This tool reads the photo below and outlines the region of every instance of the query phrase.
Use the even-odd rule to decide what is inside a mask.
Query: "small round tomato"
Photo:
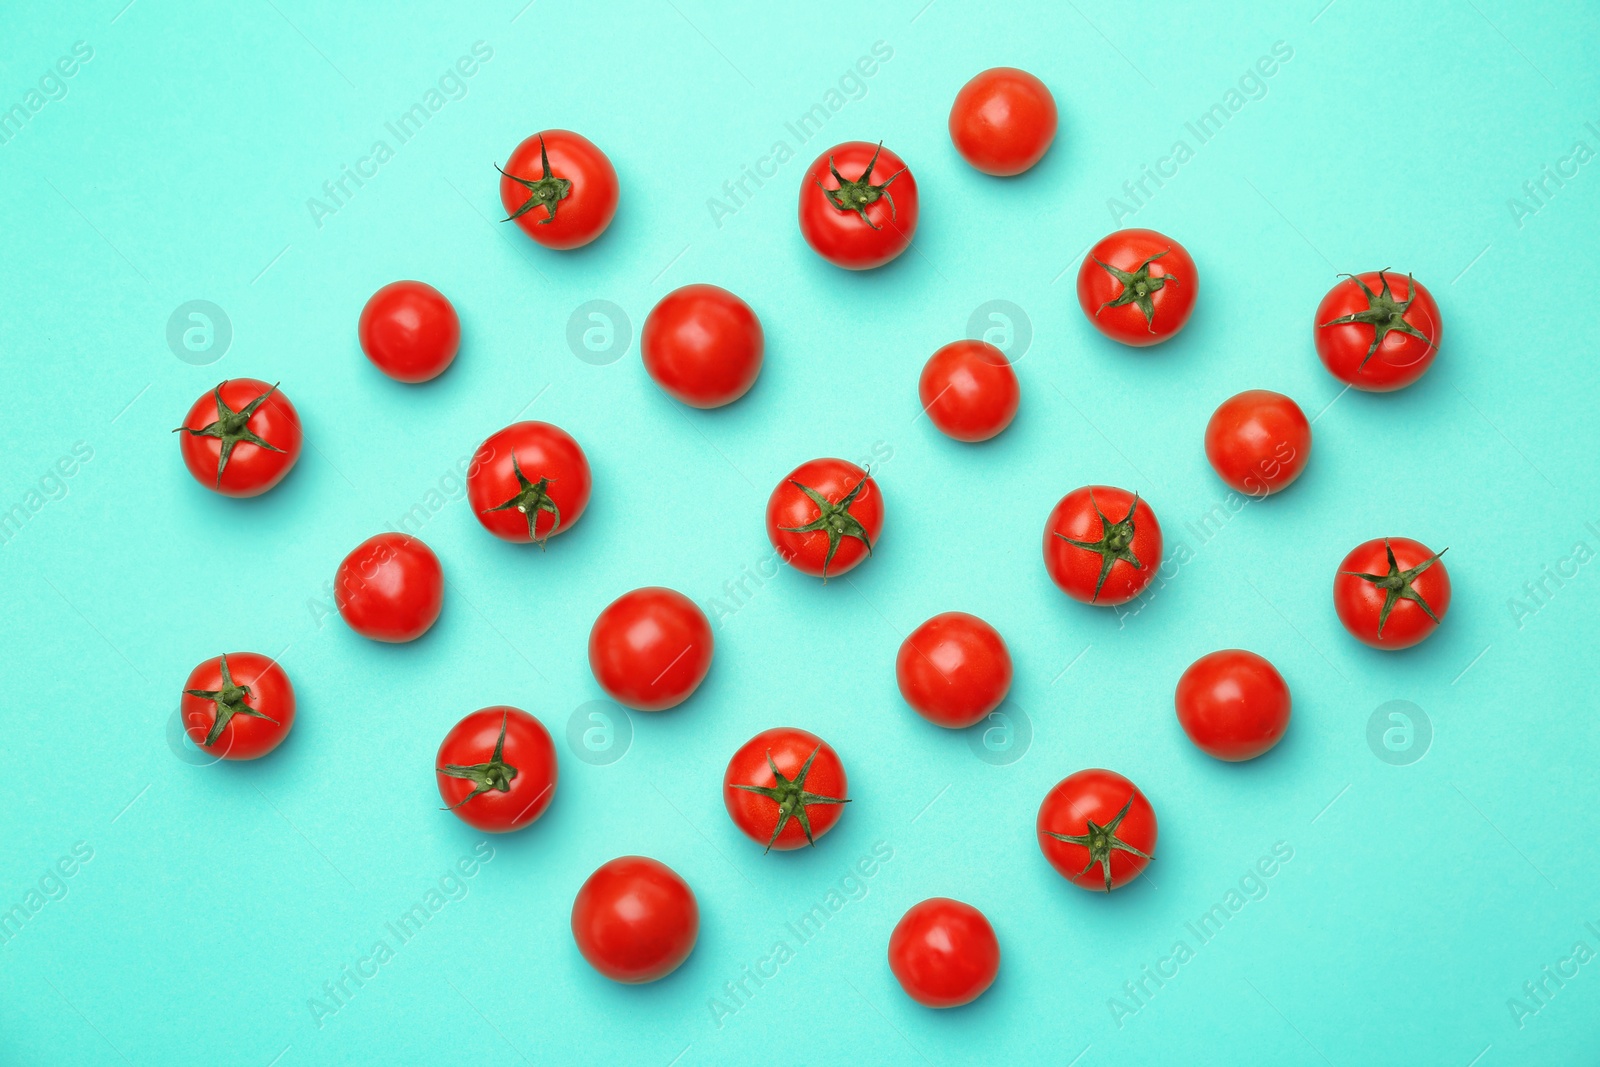
[[[1064,496],[1053,509],[1044,531],[1043,550],[1046,567],[1054,583],[1076,601],[1105,606],[1117,606],[1131,601],[1149,586],[1162,562],[1162,534],[1154,512],[1138,495],[1119,488],[1100,485],[1081,487]]]
[[[1410,276],[1390,276],[1385,270],[1347,276],[1327,293],[1317,308],[1314,329],[1315,346],[1320,359],[1335,378],[1360,390],[1382,392],[1397,390],[1415,382],[1428,370],[1437,354],[1442,335],[1442,321],[1439,308],[1428,290]]]
[[[1002,636],[984,620],[969,614],[952,611],[933,616],[914,630],[901,645],[896,658],[896,677],[902,697],[920,716],[939,726],[956,729],[972,726],[1000,706],[1008,693],[1013,674],[1012,660]]]
[[[861,270],[879,267],[900,255],[912,242],[919,215],[919,199],[915,179],[900,157],[891,151],[867,142],[851,141],[836,146],[818,157],[804,174],[799,197],[799,226],[804,239],[822,258],[845,269]]]
[[[497,705],[481,709],[462,718],[446,735],[437,753],[436,772],[439,791],[445,805],[467,824],[485,832],[500,833],[521,829],[538,819],[550,805],[558,779],[557,755],[549,732],[535,717],[517,708]]]
[[[277,385],[250,378],[225,380],[195,402],[178,429],[182,458],[193,477],[203,485],[223,495],[239,498],[256,496],[274,487],[286,476],[299,457],[302,445],[302,431],[298,413],[285,395],[277,391]]]
[[[341,616],[354,631],[373,640],[395,643],[411,641],[424,634],[433,624],[441,611],[444,581],[441,564],[431,549],[418,538],[399,533],[383,533],[365,540],[342,560],[335,577],[335,602]]]
[[[181,721],[188,736],[199,748],[229,761],[257,759],[276,748],[288,734],[295,719],[295,696],[288,676],[274,660],[258,653],[236,652],[204,661],[195,667],[186,681],[180,706]]]
[[[455,310],[447,298],[434,287],[418,281],[403,280],[391,283],[377,290],[362,309],[358,324],[358,335],[362,351],[378,369],[394,380],[411,384],[428,381],[442,373],[456,357],[460,339],[460,322]]]
[[[654,859],[626,855],[603,864],[583,884],[574,901],[571,917],[572,935],[581,954],[598,973],[616,982],[633,984],[657,981],[672,972],[686,960],[695,945],[699,927],[699,909],[691,888],[675,871]]]
[[[825,579],[848,572],[869,556],[883,526],[884,502],[877,485],[865,469],[842,459],[825,458],[804,462],[775,488],[768,501],[765,521],[769,539],[782,559],[803,573]]]
[[[619,205],[619,184],[616,171],[606,154],[581,134],[555,128],[529,136],[518,145],[500,174],[500,198],[509,218],[531,238],[548,249],[569,250],[591,243],[608,227]]]
[[[748,837],[769,849],[790,850],[807,844],[812,845],[838,822],[847,799],[848,785],[843,765],[836,751],[818,736],[795,727],[778,727],[757,734],[737,750],[726,768],[723,787],[725,807],[736,826]]]
[[[1045,84],[1029,72],[1009,67],[998,67],[983,71],[966,83],[956,96],[947,122],[952,142],[963,158],[978,171],[995,176],[1012,176],[1028,170],[1042,158],[1056,136],[1058,119],[1055,101]]]
[[[1134,880],[1152,860],[1157,838],[1156,816],[1147,798],[1128,778],[1105,769],[1086,769],[1068,776],[1047,793],[1038,811],[1036,830],[1041,851],[1053,867],[1070,882],[1085,889],[1108,892]]]
[[[485,529],[502,540],[545,546],[550,537],[572,528],[588,504],[592,485],[590,469],[582,449],[568,433],[550,423],[525,421],[512,424],[485,439],[475,454],[467,472],[467,494],[473,512]]]
[[[1247,650],[1230,649],[1213,652],[1195,661],[1182,675],[1175,691],[1175,706],[1179,723],[1192,742],[1204,752],[1220,760],[1235,762],[1255,758],[1275,746],[1288,728],[1291,709],[1290,690],[1281,675],[1268,660]]]
[[[660,587],[646,587],[623,594],[602,611],[591,628],[588,646],[589,664],[602,689],[614,700],[633,710],[652,712],[669,709],[685,701],[701,683],[710,668],[714,649],[713,632],[705,615],[693,601],[677,591]]]
[[[1412,647],[1433,633],[1448,612],[1451,594],[1450,580],[1441,559],[1447,549],[1435,554],[1419,541],[1398,537],[1363,541],[1344,558],[1334,579],[1333,596],[1335,609],[1346,630],[1366,645],[1387,651]]]
[[[1181,244],[1155,231],[1135,228],[1113,232],[1091,248],[1077,273],[1077,293],[1081,309],[1103,335],[1129,346],[1150,346],[1169,339],[1181,330],[1194,310],[1200,281],[1193,259]]]
[[[933,424],[947,436],[962,442],[977,442],[994,438],[1010,424],[1019,406],[1020,392],[1017,377],[1005,354],[995,346],[979,340],[959,340],[939,348],[923,367],[919,382],[919,399]]]
[[[643,363],[648,373],[665,392],[688,405],[701,409],[721,407],[742,397],[753,386],[763,363],[764,339],[761,324],[751,307],[736,295],[712,284],[691,284],[670,292],[652,309],[643,326],[640,340]]]
[[[1312,427],[1301,409],[1291,398],[1275,392],[1260,389],[1242,392],[1223,402],[1212,415],[1205,430],[1205,450],[1208,460],[1221,479],[1232,488],[1255,498],[1282,491],[1300,475],[1309,459]]]
[[[942,1009],[961,1006],[973,1001],[989,988],[999,972],[1000,948],[993,928],[981,911],[963,902],[937,896],[914,905],[901,918],[890,935],[888,951],[889,967],[908,996],[923,1006]]]

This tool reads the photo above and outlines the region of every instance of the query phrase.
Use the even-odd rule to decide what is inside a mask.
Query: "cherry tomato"
[[[660,587],[646,587],[623,594],[600,613],[591,630],[588,646],[589,663],[597,681],[612,699],[634,710],[651,712],[669,709],[685,701],[701,683],[710,668],[714,647],[713,633],[705,615],[693,601],[677,591]]]
[[[891,151],[867,142],[851,141],[836,146],[818,157],[808,169],[802,181],[799,202],[799,227],[807,243],[828,262],[847,269],[861,270],[879,267],[900,255],[912,242],[919,215],[919,199],[915,179],[900,157]]]
[[[521,829],[540,817],[552,801],[558,778],[557,755],[549,732],[535,717],[515,707],[499,705],[480,709],[464,717],[447,733],[437,753],[436,770],[438,787],[445,806],[467,824],[485,832],[500,833]]]
[[[1086,769],[1068,776],[1047,793],[1038,811],[1036,830],[1041,851],[1053,867],[1070,882],[1088,890],[1109,892],[1134,880],[1152,860],[1157,838],[1156,816],[1147,798],[1131,781],[1116,772],[1100,769]]]
[[[657,981],[672,972],[687,959],[697,939],[700,913],[693,891],[675,871],[654,859],[626,855],[603,864],[584,882],[575,899],[571,917],[572,935],[581,954],[598,973],[614,981],[633,984]]]
[[[723,788],[725,807],[736,826],[748,837],[770,849],[789,850],[810,844],[830,830],[837,823],[848,800],[847,778],[841,761],[835,750],[815,734],[793,727],[778,727],[761,732],[744,744],[732,757],[725,772]]]
[[[467,494],[473,512],[485,529],[502,540],[545,546],[549,538],[574,526],[587,506],[592,485],[589,464],[579,444],[561,428],[537,420],[514,423],[488,437],[476,451],[467,474]]]
[[[961,612],[947,612],[931,617],[912,632],[900,646],[896,661],[896,677],[902,697],[919,715],[938,726],[955,729],[969,727],[982,720],[1003,703],[1012,681],[1013,665],[1006,645],[1000,634],[983,619]]]
[[[1053,509],[1045,528],[1043,546],[1046,567],[1053,581],[1069,596],[1081,602],[1109,606],[1125,604],[1143,592],[1153,580],[1162,559],[1162,534],[1153,510],[1135,494],[1119,488],[1098,485],[1082,487],[1064,496]]]
[[[1290,690],[1282,677],[1268,660],[1250,651],[1230,649],[1213,652],[1195,661],[1181,676],[1175,692],[1175,708],[1180,725],[1195,745],[1217,759],[1236,762],[1255,758],[1275,746],[1288,728],[1291,709]]]
[[[436,288],[418,281],[403,280],[391,283],[377,290],[364,306],[359,318],[358,333],[361,348],[371,362],[388,377],[404,383],[421,383],[438,376],[449,366],[457,354],[460,338],[460,322],[454,307]]]
[[[1372,539],[1357,546],[1343,560],[1334,579],[1333,595],[1336,612],[1347,631],[1367,645],[1387,651],[1412,647],[1433,633],[1448,612],[1451,594],[1450,578],[1440,558],[1448,548],[1436,554],[1421,543],[1406,537]]]
[[[596,239],[610,224],[618,206],[619,186],[617,174],[608,157],[588,139],[570,131],[554,129],[532,135],[517,145],[500,176],[500,197],[509,219],[539,244],[550,249],[565,250],[581,247]]]
[[[995,67],[977,74],[960,89],[947,120],[952,142],[963,158],[978,171],[995,176],[1012,176],[1028,170],[1042,158],[1057,133],[1057,110],[1053,97],[1044,83],[1028,72],[1010,67]]]
[[[769,539],[782,558],[804,574],[825,578],[848,572],[870,555],[884,521],[883,497],[867,470],[845,460],[825,458],[804,462],[773,490],[766,508],[766,527]]]
[[[1105,336],[1131,346],[1150,346],[1169,339],[1183,328],[1195,306],[1200,280],[1193,259],[1181,244],[1151,229],[1130,229],[1113,232],[1092,247],[1082,263],[1076,283],[1080,306],[1091,323]]]
[[[302,448],[302,429],[296,409],[276,385],[250,378],[225,380],[194,402],[179,429],[181,454],[188,469],[199,483],[223,495],[238,498],[257,496],[276,486],[296,463]]]
[[[438,617],[442,605],[444,581],[440,561],[430,548],[419,539],[400,533],[382,533],[363,542],[342,560],[335,577],[335,603],[342,617],[354,631],[372,640],[395,643],[412,641],[426,632]]]
[[[1222,480],[1235,490],[1258,498],[1285,488],[1299,476],[1310,458],[1311,426],[1300,407],[1289,397],[1267,390],[1247,390],[1223,402],[1212,415],[1205,430],[1205,449],[1209,462]]]
[[[937,896],[923,901],[910,908],[896,925],[889,939],[888,958],[891,969],[904,991],[917,1003],[934,1008],[949,1008],[969,1004],[989,988],[998,974],[1001,952],[993,928],[981,911],[963,902]]]
[[[236,652],[209,659],[196,666],[186,681],[180,706],[181,720],[188,738],[203,750],[227,760],[249,760],[259,758],[276,748],[288,735],[295,718],[295,696],[288,676],[274,660],[253,652]]]
[[[934,425],[947,436],[962,442],[980,442],[996,436],[1010,424],[1019,406],[1020,392],[1016,374],[1003,352],[991,344],[976,340],[960,340],[941,347],[925,364],[919,380],[919,399]]]
[[[709,284],[692,284],[673,290],[650,311],[641,334],[641,351],[645,369],[665,392],[686,404],[701,409],[724,406],[742,397],[753,386],[762,366],[764,346],[763,331],[758,317],[742,299],[725,289]]]
[[[1314,329],[1315,346],[1320,359],[1335,378],[1360,390],[1382,392],[1397,390],[1415,382],[1428,370],[1437,354],[1442,337],[1442,321],[1439,309],[1428,290],[1412,278],[1379,271],[1347,276],[1327,293],[1317,308]]]

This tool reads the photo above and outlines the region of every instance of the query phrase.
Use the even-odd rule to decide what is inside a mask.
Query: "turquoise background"
[[[1600,569],[1593,255],[1600,216],[1600,16],[1592,6],[1498,0],[1160,5],[897,1],[852,8],[649,0],[614,5],[103,2],[13,6],[0,39],[0,108],[20,103],[76,41],[94,52],[0,149],[5,224],[0,249],[0,508],[23,507],[0,549],[6,734],[0,749],[0,908],[23,907],[0,950],[0,1062],[24,1064],[571,1062],[1013,1063],[1550,1064],[1593,1058],[1600,974],[1594,645]],[[718,659],[698,696],[673,713],[612,718],[613,750],[580,759],[565,730],[603,708],[583,652],[591,619],[621,591],[656,582],[686,591],[717,616]],[[1100,338],[1071,293],[1081,251],[1116,225],[1109,202],[1182,138],[1194,155],[1123,220],[1182,239],[1205,278],[1197,313],[1173,343],[1136,352]],[[443,881],[483,838],[439,809],[432,754],[457,717],[498,701],[527,707],[559,737],[563,776],[550,812],[460,879]],[[595,865],[626,852],[657,856],[688,878],[703,908],[699,946],[679,973],[646,989],[604,982],[575,953],[567,923],[573,893]],[[829,268],[797,236],[793,205],[804,164],[833,142],[881,136],[914,168],[924,203],[914,252],[865,276]],[[1447,325],[1441,357],[1420,384],[1396,395],[1343,394],[1312,354],[1311,313],[1337,271],[1410,270],[1435,293]],[[588,513],[544,553],[491,540],[473,521],[453,476],[481,438],[523,413],[563,425],[587,448],[597,486]],[[856,802],[816,851],[764,856],[726,818],[718,790],[726,757],[756,730],[781,723],[818,731],[842,753]],[[1056,499],[1088,481],[1138,488],[1160,514],[1172,560],[1136,614],[1086,609],[1059,594],[1041,571],[1039,531]],[[639,368],[636,332],[660,295],[696,280],[735,288],[763,317],[768,362],[752,394],[725,411],[696,413],[666,400]],[[890,512],[876,557],[827,587],[788,570],[762,582],[765,495],[794,464],[820,454],[872,460]],[[254,502],[214,497],[189,478],[170,432],[193,399],[226,375],[280,379],[305,421],[307,451],[284,485]],[[1037,854],[1032,819],[1048,787],[1083,766],[1111,766],[1141,783],[1161,817],[1152,876],[1107,898],[1071,888]],[[587,250],[552,254],[501,223],[493,164],[542,127],[580,129],[612,156],[624,188],[615,224]],[[903,707],[891,667],[904,633],[948,608],[980,613],[1008,637],[1018,668],[1008,716],[983,739],[935,730]],[[301,700],[293,736],[258,764],[207,766],[170,736],[181,682],[200,659],[240,648],[281,655]],[[1382,655],[1346,637],[1329,603],[1332,572],[1351,545],[1388,533],[1445,547],[1456,596],[1443,629],[1415,651]],[[344,552],[417,506],[451,583],[439,625],[410,647],[376,646],[327,616],[326,586]],[[1211,762],[1175,726],[1170,694],[1190,660],[1228,645],[1267,654],[1292,685],[1295,722],[1278,750],[1247,766]],[[1024,400],[1013,428],[979,448],[947,441],[917,414],[917,370],[989,300],[1011,301]],[[983,908],[1004,946],[1001,978],[973,1007],[939,1014],[909,1002],[884,965],[888,932],[906,907],[945,894]],[[1251,386],[1284,390],[1317,418],[1311,467],[1290,492],[1232,513],[1200,447],[1205,418],[1224,397]],[[958,160],[944,130],[949,101],[968,76],[996,63],[1029,68],[1056,93],[1062,131],[1044,163],[1018,180],[987,179]],[[422,388],[390,383],[359,356],[354,320],[372,290],[400,276],[433,282],[460,308],[466,339],[454,368]],[[385,130],[481,40],[493,54],[404,146]],[[166,338],[169,315],[196,298],[224,309],[232,343],[177,359]],[[575,356],[568,321],[591,299],[617,304],[631,324],[628,348]],[[1278,41],[1293,52],[1211,139],[1201,146],[1184,125],[1222,100]],[[436,890],[443,906],[360,987],[346,979],[397,917]],[[825,97],[874,45],[892,52],[804,145],[785,126]],[[382,138],[394,155],[318,227],[306,203]],[[796,156],[719,221],[707,203],[780,141]],[[1390,701],[1410,701],[1411,749],[1369,745],[1369,719]],[[1204,945],[1187,928],[1243,881],[1248,899]],[[804,944],[787,928],[833,889],[847,902]],[[743,976],[784,940],[793,956],[759,988]],[[310,1002],[341,978],[352,992],[318,1020]],[[1245,877],[1276,848],[1293,854],[1265,880]]]

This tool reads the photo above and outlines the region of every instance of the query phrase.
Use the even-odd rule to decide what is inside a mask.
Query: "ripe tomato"
[[[947,436],[962,442],[980,442],[996,436],[1010,424],[1019,406],[1020,392],[1016,374],[1003,352],[991,344],[977,340],[960,340],[941,347],[925,364],[919,380],[919,399],[934,425]]]
[[[557,129],[531,135],[517,146],[501,173],[500,196],[508,217],[536,242],[550,249],[566,250],[584,246],[598,237],[610,224],[618,206],[619,188],[617,173],[607,156],[588,139],[576,133]]]
[[[517,830],[537,820],[550,805],[558,779],[557,755],[549,733],[535,717],[517,708],[497,705],[481,709],[462,718],[446,735],[437,753],[436,768],[438,787],[445,806],[467,824],[486,832],[499,833]]]
[[[251,378],[225,380],[195,401],[179,428],[181,455],[194,479],[223,495],[240,498],[260,495],[278,484],[295,464],[302,449],[302,431],[298,414],[290,400],[273,385]]]
[[[1447,613],[1451,595],[1450,579],[1440,559],[1447,549],[1435,554],[1423,544],[1405,537],[1385,538],[1363,541],[1344,558],[1335,577],[1333,591],[1335,609],[1343,625],[1355,638],[1376,649],[1395,650],[1414,646],[1433,633]]]
[[[1288,727],[1291,709],[1290,691],[1283,678],[1268,660],[1250,651],[1231,649],[1213,652],[1195,661],[1181,676],[1174,695],[1178,721],[1193,743],[1209,755],[1224,761],[1243,761],[1259,756],[1277,744]]]
[[[641,334],[641,351],[645,369],[661,388],[677,399],[696,408],[716,408],[737,400],[751,388],[761,369],[765,342],[760,322],[751,308],[735,294],[711,284],[693,284],[676,289],[661,300],[648,315]]]
[[[623,594],[600,613],[591,630],[588,646],[589,663],[597,681],[612,699],[634,710],[652,712],[672,708],[687,699],[701,683],[710,668],[714,646],[713,632],[705,615],[693,601],[677,591],[660,587],[646,587]]]
[[[388,284],[377,290],[364,306],[359,318],[358,333],[361,348],[371,362],[388,377],[404,383],[425,382],[441,374],[456,357],[460,339],[460,322],[454,307],[436,288],[418,281],[403,280]]]
[[[736,826],[748,837],[770,849],[791,850],[806,844],[812,845],[836,824],[848,799],[847,778],[841,761],[835,750],[815,734],[793,727],[778,727],[757,734],[737,750],[725,770],[723,789],[725,807]]]
[[[186,681],[180,706],[181,721],[191,742],[228,761],[256,759],[275,749],[285,738],[293,725],[295,714],[295,697],[288,676],[276,662],[258,653],[236,652],[204,661],[195,667]]]
[[[1077,294],[1081,308],[1094,326],[1107,337],[1131,346],[1150,346],[1169,339],[1181,330],[1195,307],[1200,280],[1193,259],[1181,244],[1155,231],[1135,228],[1113,232],[1092,247],[1082,263],[1077,280]]]
[[[1119,488],[1100,485],[1081,487],[1064,496],[1052,511],[1044,531],[1043,548],[1046,567],[1053,581],[1069,596],[1081,602],[1109,606],[1123,605],[1138,596],[1151,583],[1162,560],[1162,534],[1153,510],[1135,494]]]
[[[851,141],[836,146],[818,157],[804,174],[799,197],[799,226],[804,239],[822,258],[845,269],[861,270],[879,267],[900,255],[912,242],[919,215],[919,200],[915,178],[895,152],[867,142]]]
[[[848,572],[869,556],[882,528],[884,517],[883,497],[866,470],[842,459],[824,458],[803,463],[775,488],[768,501],[765,521],[769,539],[782,558],[804,574],[825,578]]]
[[[467,474],[467,494],[473,512],[485,529],[502,540],[546,546],[547,539],[572,527],[582,515],[591,494],[591,472],[579,443],[559,427],[536,420],[513,423],[487,438],[476,451]]]
[[[1057,132],[1057,110],[1053,97],[1044,83],[1028,72],[1009,67],[996,67],[979,73],[962,87],[955,99],[947,122],[952,142],[963,158],[980,172],[996,176],[1012,176],[1028,170],[1040,160],[1050,146]]]
[[[1222,480],[1235,490],[1258,498],[1285,488],[1299,476],[1310,458],[1311,426],[1300,407],[1289,397],[1267,390],[1247,390],[1224,401],[1211,416],[1205,431],[1205,449],[1209,462]]]
[[[431,549],[422,540],[400,533],[383,533],[367,539],[348,554],[339,566],[335,580],[335,603],[342,617],[354,631],[372,640],[395,643],[412,641],[427,631],[438,617],[442,605],[444,581],[441,564]]]
[[[1360,390],[1381,392],[1397,390],[1413,383],[1427,371],[1437,354],[1442,335],[1442,321],[1439,308],[1427,289],[1408,275],[1390,277],[1385,270],[1347,276],[1327,293],[1317,308],[1314,329],[1315,346],[1320,359],[1335,378]]]
[[[981,911],[963,902],[938,896],[923,901],[910,908],[896,925],[889,940],[888,957],[890,968],[908,996],[918,1003],[931,1008],[952,1008],[970,1003],[988,989],[997,976],[1001,952],[993,928]]]
[[[1130,780],[1112,771],[1088,768],[1068,776],[1047,793],[1038,811],[1036,830],[1041,851],[1054,868],[1073,884],[1094,891],[1108,891],[1129,883],[1143,871],[1153,857],[1157,836],[1156,816],[1147,798]]]
[[[1012,660],[1002,636],[983,619],[961,612],[947,612],[931,617],[912,632],[900,646],[896,661],[896,677],[902,697],[920,716],[939,726],[956,729],[972,726],[1002,704],[1009,690],[1013,674]]]
[[[576,945],[587,962],[602,975],[617,982],[634,984],[656,981],[671,973],[686,960],[696,943],[699,925],[699,910],[693,891],[675,871],[654,859],[626,855],[603,864],[584,882],[575,899],[570,922]]]

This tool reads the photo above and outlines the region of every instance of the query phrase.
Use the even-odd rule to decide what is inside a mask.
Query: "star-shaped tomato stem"
[[[769,750],[767,760],[775,780],[774,786],[768,787],[739,784],[733,787],[771,799],[778,804],[779,814],[775,827],[764,851],[769,851],[791,818],[798,821],[808,842],[815,848],[806,805],[849,803],[848,799],[824,796],[806,791],[805,786],[812,764],[820,750],[820,743],[808,757],[794,779],[788,779],[778,770]]]
[[[503,712],[501,730],[490,760],[484,763],[469,765],[448,764],[437,768],[439,774],[472,782],[475,787],[462,800],[443,810],[452,810],[488,791],[510,792],[511,782],[518,774],[517,768],[503,761],[503,751],[507,725],[507,713]]]
[[[780,527],[784,532],[806,533],[819,531],[826,532],[829,543],[823,566],[822,579],[826,583],[828,567],[844,537],[854,537],[864,544],[870,556],[872,549],[870,538],[864,526],[848,510],[860,494],[870,473],[870,470],[837,504],[831,503],[822,494],[811,488],[791,479],[791,484],[805,494],[819,509],[819,517],[802,526],[790,528]]]
[[[1097,600],[1104,583],[1116,561],[1121,560],[1128,563],[1136,569],[1142,569],[1142,564],[1130,547],[1137,533],[1133,519],[1139,498],[1136,492],[1126,515],[1118,522],[1112,523],[1098,507],[1091,490],[1090,501],[1102,524],[1102,535],[1099,541],[1090,542],[1075,540],[1059,533],[1055,535],[1075,546],[1101,555],[1102,563],[1092,600]]]
[[[530,179],[511,174],[496,165],[496,169],[505,177],[525,187],[529,192],[528,200],[504,221],[510,221],[518,218],[541,205],[547,209],[547,218],[538,220],[538,224],[547,224],[555,220],[558,203],[570,195],[572,181],[552,175],[544,140],[540,134],[542,176],[536,179]]]
[[[1448,548],[1432,556],[1417,566],[1403,570],[1399,569],[1388,537],[1384,539],[1387,558],[1388,572],[1383,575],[1346,571],[1342,573],[1363,579],[1385,591],[1385,599],[1380,611],[1377,633],[1380,638],[1387,620],[1398,600],[1407,600],[1416,603],[1436,624],[1440,621],[1428,603],[1412,586],[1417,576],[1437,562]]]
[[[205,747],[211,747],[234,716],[241,715],[260,718],[277,725],[278,720],[274,719],[246,703],[251,693],[250,686],[238,686],[233,682],[226,656],[220,657],[221,689],[212,691],[184,690],[186,695],[212,701],[215,709],[214,721],[203,743]]]
[[[880,184],[874,186],[869,179],[882,147],[881,141],[872,158],[857,178],[853,180],[843,178],[830,155],[829,168],[832,175],[839,183],[838,188],[828,189],[819,179],[816,183],[832,205],[840,211],[854,211],[870,228],[879,229],[866,214],[866,207],[880,199],[886,199],[891,207],[891,217],[897,220],[897,208],[888,188],[907,168],[902,168]]]
[[[1102,869],[1107,892],[1112,889],[1110,859],[1113,852],[1122,851],[1150,861],[1153,857],[1119,838],[1115,831],[1130,809],[1133,797],[1131,796],[1112,820],[1103,826],[1086,819],[1087,833],[1080,835],[1068,835],[1045,831],[1047,836],[1060,841],[1082,846],[1090,852],[1090,861],[1079,875],[1086,874],[1098,864]]]
[[[1179,279],[1167,274],[1151,276],[1149,268],[1154,261],[1168,254],[1170,248],[1147,258],[1131,272],[1114,267],[1098,259],[1093,260],[1122,284],[1122,290],[1117,297],[1103,304],[1096,311],[1096,317],[1104,308],[1124,306],[1130,304],[1136,305],[1146,318],[1148,331],[1154,334],[1152,294],[1161,290],[1170,284],[1176,285]]]
[[[514,495],[502,503],[487,509],[489,511],[516,510],[524,515],[528,524],[530,539],[544,549],[548,540],[559,528],[561,520],[560,510],[547,491],[551,479],[542,476],[537,482],[530,482],[520,469],[516,456],[513,451],[512,457],[513,469],[520,487]],[[536,524],[540,512],[550,512],[554,520],[551,527],[542,538],[537,535]]]
[[[221,444],[216,480],[218,488],[235,446],[242,442],[276,452],[284,451],[266,441],[249,429],[250,419],[277,388],[277,383],[255,398],[240,411],[233,411],[223,399],[221,389],[229,383],[225,380],[215,387],[214,397],[218,415],[216,420],[201,429],[179,427],[172,432],[185,432],[193,436],[208,436],[218,438]]]
[[[1390,332],[1398,332],[1424,341],[1430,349],[1436,347],[1433,341],[1407,321],[1404,316],[1417,296],[1417,287],[1412,276],[1408,274],[1409,294],[1405,301],[1399,302],[1393,298],[1385,270],[1378,271],[1382,291],[1375,294],[1362,279],[1353,275],[1341,275],[1352,278],[1360,288],[1368,301],[1368,309],[1331,320],[1320,325],[1324,327],[1345,324],[1364,324],[1374,327],[1374,339],[1360,364],[1361,368],[1371,359]]]

